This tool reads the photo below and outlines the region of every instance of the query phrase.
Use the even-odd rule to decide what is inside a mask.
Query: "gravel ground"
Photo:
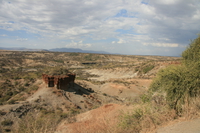
[[[176,123],[175,124],[164,127],[157,130],[156,133],[200,133],[200,118],[198,119],[196,119],[188,121],[184,121]]]

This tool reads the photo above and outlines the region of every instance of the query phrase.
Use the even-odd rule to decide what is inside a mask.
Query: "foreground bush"
[[[182,55],[183,57],[183,61],[182,65],[178,66],[170,66],[158,72],[157,76],[153,82],[150,87],[150,92],[151,90],[152,94],[157,93],[162,93],[164,95],[169,106],[177,111],[177,113],[181,113],[182,112],[184,108],[189,108],[189,107],[191,103],[192,99],[198,98],[200,95],[200,74],[199,76],[200,70],[200,63],[199,59],[200,55],[200,36],[192,42],[191,43],[188,48],[184,51]]]
[[[153,102],[145,103],[139,103],[139,105],[134,105],[134,109],[131,111],[127,113],[122,113],[122,115],[120,117],[119,129],[119,133],[123,132],[130,133],[134,133],[147,132],[155,130],[159,125],[163,125],[162,124],[175,119],[177,115],[176,114],[174,110],[170,110],[166,105],[161,102],[156,103],[152,101]],[[156,97],[158,98],[157,95]]]
[[[183,105],[184,106],[185,105],[189,106],[191,99],[191,98],[195,98],[199,96],[200,92],[199,85],[200,87],[200,75],[198,74],[194,71],[189,70],[187,67],[183,66],[171,66],[167,68],[163,70],[162,70],[158,73],[156,78],[151,85],[150,90],[151,92],[152,90],[152,94],[156,93],[160,93],[164,95],[166,99],[167,102],[171,108],[176,110],[178,112],[176,113],[181,113]]]
[[[129,113],[125,113],[121,115],[120,124],[119,124],[123,132],[132,132],[136,133],[143,132],[147,132],[154,129],[159,125],[163,124],[168,121],[172,120],[185,115],[189,118],[189,117],[198,116],[200,113],[200,102],[199,104],[200,96],[200,40],[200,36],[192,42],[189,46],[182,54],[182,65],[172,65],[166,68],[159,71],[156,77],[153,81],[149,89],[148,93],[141,96],[139,104],[133,106],[135,107],[133,111]]]

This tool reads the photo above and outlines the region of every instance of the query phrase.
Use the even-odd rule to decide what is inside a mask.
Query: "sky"
[[[79,48],[85,50],[105,51],[111,53],[116,53],[130,55],[152,55],[175,56],[180,56],[193,39],[197,38],[200,31],[200,0],[0,0],[0,47],[23,47],[37,49],[68,48]]]

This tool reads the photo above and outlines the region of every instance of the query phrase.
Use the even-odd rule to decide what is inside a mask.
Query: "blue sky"
[[[112,53],[117,53],[131,55],[157,55],[180,56],[183,50],[187,47],[191,40],[195,39],[200,32],[200,0],[109,0],[111,1],[103,0],[26,0],[0,0],[0,47],[22,47],[38,49],[64,48],[80,48],[86,50],[106,51]]]

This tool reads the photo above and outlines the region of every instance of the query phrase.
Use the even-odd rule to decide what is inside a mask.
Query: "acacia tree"
[[[200,62],[199,58],[200,60],[200,36],[199,34],[198,38],[197,38],[191,42],[189,46],[182,54],[184,64],[191,67],[191,66],[196,65],[194,66],[199,65],[196,67],[199,67]]]
[[[160,93],[165,96],[167,102],[171,108],[176,109],[177,113],[181,111],[183,106],[187,106],[188,109],[190,102],[192,98],[197,98],[200,94],[200,42],[200,35],[198,38],[191,42],[191,43],[188,47],[182,54],[182,58],[183,60],[181,65],[179,66],[170,66],[165,69],[160,70],[157,75],[150,87],[149,92],[154,93]]]

